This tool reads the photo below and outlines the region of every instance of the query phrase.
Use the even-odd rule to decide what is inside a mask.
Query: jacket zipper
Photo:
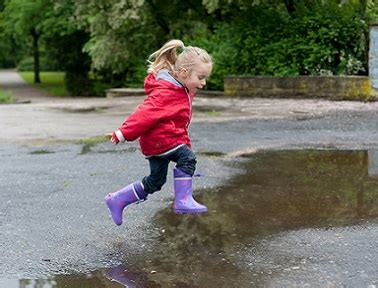
[[[191,123],[192,115],[192,102],[190,98],[190,95],[188,89],[184,86],[186,94],[188,99],[190,112],[188,122],[186,126],[187,130],[188,129]]]

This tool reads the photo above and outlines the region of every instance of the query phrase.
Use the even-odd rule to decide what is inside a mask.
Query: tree
[[[84,46],[84,51],[90,55],[92,62],[92,67],[95,71],[99,71],[111,81],[118,80],[124,83],[124,77],[129,71],[134,69],[136,61],[138,63],[137,56],[143,49],[142,43],[146,44],[146,36],[153,36],[148,32],[144,32],[142,27],[149,26],[145,20],[147,16],[143,8],[144,0],[138,0],[120,0],[77,0],[75,3],[75,11],[74,13],[80,27],[89,33],[90,37],[89,41]]]
[[[15,0],[10,0],[6,5],[3,15],[6,23],[6,28],[9,33],[17,34],[20,38],[25,37],[31,37],[32,41],[31,49],[34,60],[34,83],[40,83],[40,54],[39,41],[43,32],[42,25],[45,15],[52,7],[50,0],[37,0],[33,1]]]
[[[46,47],[46,54],[50,59],[54,59],[65,72],[65,85],[68,92],[73,96],[80,96],[91,95],[92,91],[92,84],[89,78],[89,72],[91,68],[91,60],[88,54],[83,51],[83,47],[89,40],[89,33],[79,27],[75,18],[74,11],[74,1],[67,0],[63,2],[58,2],[49,0],[53,8],[46,14],[43,22],[44,40]]]
[[[90,33],[90,40],[83,48],[91,56],[93,68],[115,84],[124,84],[124,77],[128,83],[135,81],[141,83],[145,75],[146,67],[146,59],[150,53],[159,48],[163,43],[172,38],[178,38],[191,40],[197,38],[199,29],[203,29],[206,25],[204,21],[209,15],[202,5],[201,0],[179,1],[175,0],[168,5],[162,0],[148,0],[144,1],[138,0],[121,1],[117,0],[76,0],[75,5],[75,15],[80,25]]]
[[[6,33],[5,29],[5,25],[4,16],[3,12],[5,8],[5,4],[4,0],[0,0],[0,67],[2,68],[6,68],[14,66],[15,64],[14,58],[11,52],[12,48],[12,39],[10,35]]]
[[[174,38],[182,39],[185,44],[203,47],[213,55],[216,65],[208,86],[214,89],[223,89],[223,76],[231,74],[270,75],[282,76],[286,75],[329,74],[359,74],[367,72],[368,26],[371,17],[378,15],[375,0],[190,0],[184,1],[172,0],[169,5],[163,0],[9,0],[0,0],[0,6],[5,3],[4,21],[7,23],[8,35],[18,35],[17,41],[29,37],[35,61],[36,78],[38,70],[39,44],[46,45],[45,53],[54,59],[58,59],[67,73],[67,85],[76,79],[80,79],[89,85],[88,73],[91,69],[92,75],[100,76],[114,87],[137,83],[141,85],[146,73],[146,58],[168,40]],[[79,89],[88,86],[78,84]],[[77,91],[73,93],[85,93]]]

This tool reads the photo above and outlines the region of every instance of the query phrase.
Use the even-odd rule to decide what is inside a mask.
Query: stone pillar
[[[371,80],[372,86],[374,89],[378,90],[378,23],[375,23],[370,25],[370,37],[369,58],[369,75]]]

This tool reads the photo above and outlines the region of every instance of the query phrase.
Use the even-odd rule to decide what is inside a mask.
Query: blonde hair
[[[204,63],[214,63],[211,57],[204,49],[196,47],[190,46],[184,46],[184,43],[180,40],[174,40],[169,41],[163,45],[160,49],[151,54],[148,59],[148,63],[149,63],[147,72],[156,74],[162,69],[167,69],[174,73],[180,71],[180,69],[185,68],[190,72],[194,66],[198,63],[198,60]],[[182,53],[177,53],[178,48],[182,49]]]

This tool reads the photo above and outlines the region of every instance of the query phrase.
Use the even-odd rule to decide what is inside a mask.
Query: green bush
[[[1,60],[0,58],[0,68],[6,68],[4,69],[10,68],[14,68],[15,66],[14,60],[12,59],[6,59],[2,58]]]
[[[64,82],[66,88],[70,96],[91,96],[92,86],[92,84],[87,75],[88,74],[72,71],[67,71],[65,75]]]
[[[105,97],[106,95],[106,90],[112,88],[112,85],[99,80],[92,80],[92,86],[91,95],[94,96]]]
[[[95,96],[102,97],[106,96],[106,90],[112,88],[112,85],[103,81],[100,79],[91,79],[86,75],[84,73],[66,72],[64,80],[64,85],[68,92],[72,96]]]
[[[234,74],[255,75],[290,76],[303,75],[344,75],[367,74],[367,68],[366,53],[368,49],[366,39],[368,28],[367,24],[353,5],[339,5],[330,1],[325,4],[314,5],[311,9],[300,6],[296,13],[290,16],[284,9],[270,9],[262,7],[252,7],[236,15],[231,21],[218,23],[215,28],[215,32],[209,41],[213,43],[210,51],[215,60],[215,70],[209,81],[210,89],[223,89],[223,77]]]

